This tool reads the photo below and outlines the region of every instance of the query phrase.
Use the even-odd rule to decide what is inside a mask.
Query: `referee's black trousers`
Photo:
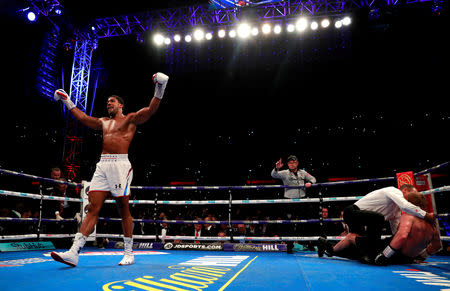
[[[362,251],[367,253],[375,250],[380,243],[381,239],[382,232],[385,222],[384,216],[376,212],[372,211],[364,210],[360,210],[359,207],[353,204],[345,208],[343,216],[344,222],[348,225],[350,233],[355,233],[363,237],[361,238],[357,238],[357,243],[358,247],[363,249]]]

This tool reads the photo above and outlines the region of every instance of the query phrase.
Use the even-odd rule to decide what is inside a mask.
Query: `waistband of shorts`
[[[101,153],[100,162],[107,162],[112,161],[110,162],[121,161],[128,161],[128,154],[102,154]]]

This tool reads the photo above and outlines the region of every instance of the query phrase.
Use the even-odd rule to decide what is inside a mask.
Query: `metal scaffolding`
[[[74,55],[71,78],[70,93],[71,98],[75,105],[80,108],[84,112],[86,112],[87,102],[88,98],[89,80],[91,63],[92,55],[93,48],[92,41],[88,39],[89,40],[79,40],[75,42]]]
[[[408,0],[404,1],[396,0],[371,1],[367,0],[356,1],[342,0],[287,0],[254,7],[237,7],[225,9],[212,9],[207,5],[202,5],[174,8],[124,15],[101,18],[94,20],[88,29],[98,38],[106,38],[133,34],[140,35],[150,30],[158,29],[168,31],[181,31],[191,27],[202,26],[212,27],[234,25],[241,20],[251,17],[257,20],[263,21],[290,20],[302,15],[312,16],[329,15],[336,15],[345,13],[349,13],[357,9],[364,8],[372,8],[392,6],[403,4],[410,4],[422,2],[430,2],[433,0]]]

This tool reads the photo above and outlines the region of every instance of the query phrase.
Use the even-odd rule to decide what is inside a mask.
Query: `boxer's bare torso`
[[[88,116],[76,108],[71,111],[73,115],[85,125],[93,129],[103,131],[103,137],[102,154],[127,154],[130,145],[136,131],[137,125],[144,123],[157,111],[160,101],[158,98],[153,98],[149,106],[143,108],[137,112],[130,113],[125,116],[122,112],[123,104],[120,104],[115,96],[108,98],[107,107],[108,113],[110,117],[95,118],[95,117]]]
[[[400,232],[407,232],[409,227],[409,233],[403,235],[408,236],[404,243],[401,249],[402,254],[409,257],[415,257],[419,255],[429,244],[432,249],[431,252],[436,251],[440,248],[440,240],[437,228],[424,220],[411,215],[406,213],[402,215],[398,236],[403,234]],[[403,223],[404,227],[401,227]]]
[[[102,154],[127,154],[131,142],[133,138],[136,131],[136,124],[131,122],[131,117],[127,115],[126,116],[122,115],[123,116],[116,116],[113,118],[101,118],[100,120],[102,124],[103,138]]]

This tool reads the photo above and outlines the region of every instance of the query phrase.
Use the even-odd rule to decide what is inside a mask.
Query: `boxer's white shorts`
[[[111,192],[113,197],[128,196],[130,193],[130,186],[133,176],[133,172],[131,164],[128,159],[128,154],[102,154],[99,162],[97,163],[95,172],[91,181],[89,192],[96,191],[104,191]]]

